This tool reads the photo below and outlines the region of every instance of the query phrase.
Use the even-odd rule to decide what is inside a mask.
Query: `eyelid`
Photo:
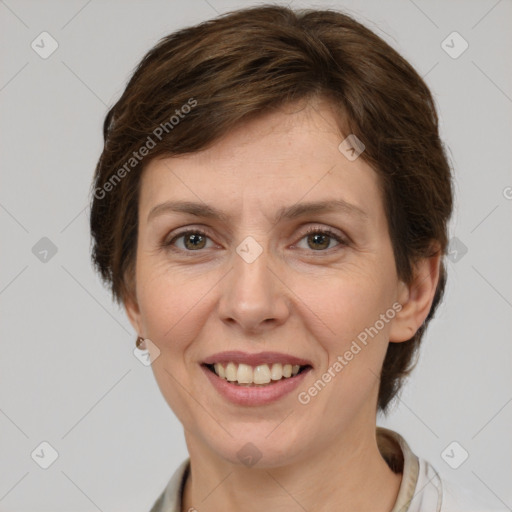
[[[174,247],[174,242],[178,239],[189,234],[198,234],[207,238],[214,243],[212,235],[207,228],[201,227],[188,226],[173,234],[170,240],[166,236],[161,245],[165,248],[170,248],[179,252],[184,253],[204,252],[204,249],[196,251],[178,249]],[[350,239],[345,233],[341,234],[333,228],[323,225],[316,225],[309,227],[299,235],[298,240],[293,244],[295,245],[308,235],[317,233],[326,235],[337,241],[339,246],[346,246],[350,244]],[[311,250],[310,252],[324,253],[329,252],[337,246],[336,246],[329,249],[316,251]]]
[[[183,229],[183,230],[173,234],[169,241],[167,236],[164,240],[161,245],[165,248],[170,248],[178,251],[183,253],[184,252],[192,253],[195,252],[203,252],[201,251],[185,251],[181,249],[176,249],[174,246],[174,242],[180,238],[187,235],[192,234],[198,234],[207,238],[213,242],[211,235],[207,229],[201,228],[188,227]]]
[[[345,234],[341,234],[334,230],[333,228],[325,226],[311,226],[299,237],[298,242],[302,241],[306,237],[309,235],[319,233],[317,234],[327,235],[328,237],[337,241],[338,245],[330,248],[330,249],[315,251],[311,250],[310,252],[315,253],[330,253],[334,249],[339,246],[344,247],[350,245],[350,240]]]

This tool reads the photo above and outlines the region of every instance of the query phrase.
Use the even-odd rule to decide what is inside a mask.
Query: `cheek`
[[[190,396],[199,394],[194,389],[194,380],[190,373],[191,363],[193,359],[194,340],[199,337],[202,324],[201,318],[207,316],[204,292],[212,287],[207,278],[196,279],[178,272],[160,271],[157,265],[152,267],[148,266],[148,272],[140,271],[140,285],[137,293],[145,335],[159,348],[160,354],[151,365],[156,381],[165,400],[186,428],[193,431],[197,429],[197,416],[202,413],[191,406]]]
[[[318,278],[299,278],[291,287],[300,299],[297,303],[301,309],[300,315],[304,318],[308,318],[309,329],[314,333],[316,339],[322,342],[329,353],[344,351],[358,335],[374,324],[392,305],[391,285],[375,271],[365,270],[361,269],[347,269]],[[379,331],[386,335],[390,325],[386,324]]]
[[[314,399],[321,414],[329,421],[342,421],[339,410],[332,404],[340,404],[347,411],[359,409],[370,403],[375,392],[387,347],[389,329],[396,312],[392,308],[394,300],[392,282],[388,276],[392,277],[393,273],[380,268],[377,264],[371,268],[351,269],[351,272],[342,272],[325,280],[324,285],[311,287],[306,301],[315,314],[309,312],[308,316],[311,320],[310,326],[316,341],[321,344],[327,356],[327,361],[323,362],[317,378],[322,379],[322,374],[329,373],[325,377],[326,384],[317,386],[312,392],[322,396]],[[303,288],[301,293],[305,294],[307,289]]]
[[[187,345],[195,338],[196,332],[200,327],[201,322],[197,321],[198,315],[206,314],[204,310],[206,303],[204,295],[212,286],[206,273],[200,276],[161,269],[157,266],[147,265],[146,270],[141,264],[141,269],[137,295],[141,312],[141,316],[146,336],[156,344],[162,352],[172,352],[182,360],[178,353],[184,353]]]

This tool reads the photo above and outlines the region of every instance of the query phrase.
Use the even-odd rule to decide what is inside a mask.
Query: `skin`
[[[182,511],[194,507],[199,511],[326,510],[388,512],[393,508],[402,478],[390,470],[377,448],[375,428],[379,375],[389,341],[396,343],[408,340],[424,321],[430,308],[439,276],[439,256],[419,261],[413,283],[405,284],[398,278],[377,173],[360,158],[350,162],[337,148],[342,139],[329,103],[318,99],[305,107],[268,112],[235,129],[209,149],[196,153],[151,161],[144,171],[141,184],[135,290],[125,301],[126,311],[138,335],[150,340],[161,352],[151,365],[163,396],[182,423],[191,460],[191,474],[185,486]],[[269,405],[255,407],[234,405],[218,394],[201,370],[200,363],[208,355],[227,350],[282,352],[311,360],[313,367],[300,389]],[[308,389],[350,346],[359,333],[373,324],[396,302],[403,308],[306,406],[298,402],[297,393]],[[365,219],[339,211],[274,222],[272,218],[279,207],[304,202],[341,198],[365,211]],[[147,218],[153,207],[170,200],[187,200],[211,205],[231,216],[225,221],[167,212]],[[264,251],[253,263],[247,263],[235,250],[248,235],[254,238]],[[161,245],[173,239],[182,227],[204,231],[208,238],[195,245],[189,236],[174,240],[175,252]],[[256,465],[247,468],[238,458],[237,452],[250,441],[262,455]],[[330,228],[347,242],[305,235],[308,227]]]

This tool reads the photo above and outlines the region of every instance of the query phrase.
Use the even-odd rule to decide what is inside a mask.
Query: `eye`
[[[162,243],[164,247],[183,252],[195,252],[205,248],[209,237],[205,232],[195,229],[191,229],[177,234],[170,241]],[[299,240],[307,239],[307,248],[311,249],[316,252],[322,252],[330,248],[332,240],[338,241],[338,245],[346,246],[349,243],[342,237],[328,228],[316,228],[309,229]],[[180,247],[176,242],[183,239],[183,246]]]
[[[188,230],[178,234],[169,241],[164,243],[165,247],[170,247],[174,250],[175,242],[180,239],[183,239],[184,247],[178,247],[179,250],[191,252],[205,248],[206,242],[209,238],[207,234],[199,230]]]
[[[337,244],[344,246],[348,245],[347,243],[341,236],[326,228],[310,228],[306,233],[300,240],[306,239],[307,241],[308,248],[314,250],[312,251],[321,252],[326,249],[329,249],[330,243],[333,239],[339,243]]]

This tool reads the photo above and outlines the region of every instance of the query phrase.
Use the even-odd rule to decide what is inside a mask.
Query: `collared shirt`
[[[390,512],[505,512],[506,508],[494,508],[466,489],[441,477],[431,464],[414,454],[403,437],[394,431],[378,426],[376,430],[378,447],[383,457],[394,472],[402,473],[402,479],[397,498],[395,504]],[[168,484],[154,504],[149,512],[182,512],[182,495],[185,483],[190,470],[190,459],[186,459],[176,470]]]

